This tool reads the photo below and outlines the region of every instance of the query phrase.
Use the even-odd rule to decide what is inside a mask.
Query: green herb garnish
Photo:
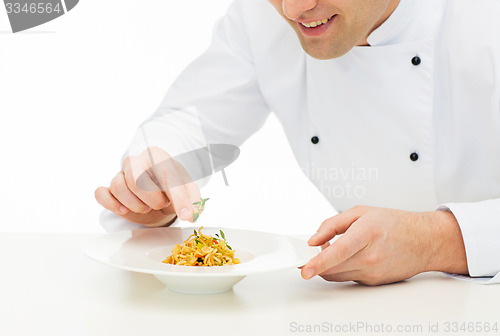
[[[226,240],[224,232],[221,229],[220,231],[220,236],[224,241],[225,244],[231,251],[232,249],[230,245],[229,246]],[[217,235],[216,233],[215,236],[219,237],[218,233]],[[220,240],[220,238],[213,238],[216,239]]]
[[[192,205],[198,205],[198,207],[195,211],[193,217],[193,222],[197,220],[199,217],[201,213],[204,210],[205,202],[210,199],[208,198],[204,198],[206,199],[200,198],[200,201],[192,203],[194,204]]]

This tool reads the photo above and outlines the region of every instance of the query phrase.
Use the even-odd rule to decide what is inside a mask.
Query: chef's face
[[[269,0],[283,17],[294,29],[304,50],[311,56],[320,59],[327,59],[339,57],[345,54],[355,46],[367,45],[367,36],[385,21],[392,13],[398,5],[400,0]]]

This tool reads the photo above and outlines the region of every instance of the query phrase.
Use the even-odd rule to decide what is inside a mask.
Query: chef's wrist
[[[430,227],[428,239],[430,240],[430,253],[427,271],[437,271],[460,274],[468,274],[467,262],[465,248],[461,231],[458,223],[454,215],[449,211],[438,210],[433,212],[426,213],[426,221]]]

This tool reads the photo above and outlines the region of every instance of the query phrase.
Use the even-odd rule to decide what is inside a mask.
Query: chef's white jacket
[[[270,111],[275,113],[283,126],[298,163],[310,179],[339,212],[359,204],[417,211],[432,211],[440,208],[451,210],[459,222],[465,245],[470,276],[493,276],[500,272],[500,38],[500,2],[495,0],[449,0],[403,0],[389,19],[368,36],[369,47],[355,47],[340,59],[316,60],[304,52],[295,33],[266,0],[236,0],[215,28],[212,44],[207,51],[186,69],[171,87],[157,112],[142,125],[147,135],[147,142],[139,131],[131,144],[129,155],[141,152],[148,145],[156,145],[174,155],[212,143],[240,145],[263,125]]]

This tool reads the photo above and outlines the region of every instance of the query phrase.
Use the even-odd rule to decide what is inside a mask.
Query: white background
[[[230,0],[200,0],[182,1],[160,0],[82,0],[72,11],[56,20],[22,33],[12,34],[4,8],[0,7],[0,141],[1,145],[0,184],[0,231],[83,232],[103,232],[98,219],[101,209],[92,195],[98,185],[107,185],[120,168],[120,159],[140,122],[153,113],[171,83],[188,64],[208,47],[213,25],[229,6]],[[281,127],[272,114],[264,127],[243,145],[240,158],[226,170],[230,187],[225,187],[221,174],[214,175],[202,192],[202,196],[211,198],[198,224],[206,226],[237,227],[297,234],[314,232],[321,222],[335,213],[329,204],[303,175],[295,161]]]

